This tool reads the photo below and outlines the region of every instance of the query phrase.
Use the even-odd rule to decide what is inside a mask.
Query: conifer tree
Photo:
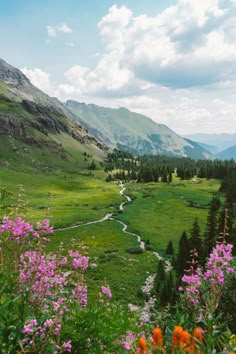
[[[206,230],[205,231],[203,243],[203,263],[210,253],[215,244],[218,237],[217,217],[219,208],[220,206],[220,202],[218,198],[213,198],[210,204],[210,209],[208,213],[207,220]]]
[[[182,235],[179,242],[179,248],[176,261],[176,270],[179,276],[181,277],[184,273],[185,270],[187,266],[187,262],[189,259],[190,248],[189,245],[189,241],[187,237],[186,231],[183,231]]]
[[[165,273],[164,262],[163,260],[159,260],[158,264],[157,271],[154,281],[154,290],[156,294],[159,294],[161,288],[165,282],[166,278]]]
[[[165,250],[166,255],[173,255],[174,254],[174,250],[172,241],[170,240],[167,246],[166,251]]]

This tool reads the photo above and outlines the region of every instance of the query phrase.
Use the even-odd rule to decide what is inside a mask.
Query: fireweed
[[[87,304],[87,287],[84,283],[83,277],[83,273],[88,267],[88,257],[82,255],[77,251],[70,250],[68,257],[58,258],[56,254],[44,256],[34,251],[29,251],[22,255],[20,260],[19,273],[20,286],[24,289],[26,287],[30,293],[30,300],[35,308],[40,308],[47,317],[44,323],[28,331],[29,326],[27,323],[24,327],[23,333],[27,335],[22,341],[22,349],[27,350],[33,349],[36,352],[40,349],[43,354],[44,344],[53,343],[54,347],[54,353],[70,352],[72,347],[71,340],[67,340],[66,342],[60,343],[60,335],[63,323],[70,314],[74,306],[79,306],[81,310],[86,308]]]
[[[233,273],[234,269],[229,265],[232,258],[233,245],[222,242],[215,245],[206,263],[205,272],[197,266],[197,262],[195,258],[196,254],[193,252],[194,257],[190,263],[190,268],[182,278],[183,285],[178,289],[181,293],[180,302],[180,319],[184,320],[192,329],[192,333],[179,326],[174,326],[172,337],[170,337],[169,325],[171,328],[176,321],[174,317],[165,324],[166,328],[164,334],[159,327],[153,329],[152,336],[143,334],[139,338],[130,331],[127,335],[122,337],[120,343],[125,351],[135,353],[191,353],[195,354],[226,353],[236,353],[236,347],[231,339],[229,330],[221,333],[217,317],[215,313],[221,297],[226,277]],[[189,317],[188,312],[192,314]]]
[[[199,267],[195,268],[192,264],[189,272],[182,277],[183,286],[178,289],[183,292],[189,307],[195,310],[198,308],[204,309],[205,313],[212,316],[214,312],[217,308],[221,297],[226,276],[234,272],[233,268],[229,267],[229,262],[233,259],[232,254],[233,244],[228,244],[224,243],[218,243],[213,249],[206,263],[206,264],[204,273]]]
[[[53,234],[53,230],[46,218],[43,222],[38,222],[35,227],[20,217],[12,219],[4,217],[0,226],[0,237],[1,247],[0,270],[7,277],[7,272],[16,275],[15,299],[20,299],[26,312],[23,314],[25,319],[20,330],[20,336],[17,340],[11,352],[18,349],[23,353],[31,352],[36,354],[51,353],[63,353],[72,351],[75,334],[71,340],[69,330],[63,334],[63,329],[69,320],[72,324],[76,316],[80,321],[80,313],[86,315],[87,301],[87,286],[84,279],[84,274],[89,266],[89,258],[80,254],[78,250],[70,250],[66,256],[45,253],[42,245],[50,240],[47,236]],[[234,271],[229,264],[232,258],[232,244],[221,243],[216,245],[209,257],[204,272],[193,262],[188,273],[183,278],[182,296],[193,310],[198,309],[202,313],[213,316],[220,300],[226,276]],[[176,325],[171,338],[170,330],[166,328],[164,332],[157,326],[146,340],[144,329],[141,333],[139,328],[136,333],[129,331],[120,339],[119,343],[122,347],[122,352],[129,351],[136,353],[184,353],[188,352],[193,354],[210,353],[208,346],[208,341],[212,332],[210,327],[204,326],[204,331],[197,326],[191,333]],[[111,327],[108,320],[109,312],[113,311],[109,304],[112,294],[109,286],[106,284],[101,287],[99,294],[99,302],[103,307],[105,322],[101,323],[101,327]],[[102,352],[106,352],[103,340],[102,333],[97,341]],[[229,339],[229,346],[225,345],[225,353],[233,352],[234,348]],[[91,340],[87,336],[87,347],[89,351],[89,343],[96,341],[97,336]],[[117,344],[116,334],[113,332],[113,345]],[[217,352],[211,342],[210,352]],[[6,350],[2,353],[9,353],[7,346]],[[13,298],[13,303],[18,304]],[[4,254],[5,249],[8,254]],[[105,339],[107,334],[103,334]]]
[[[5,270],[9,272],[11,267],[16,277],[16,291],[21,298],[23,303],[27,304],[28,308],[27,319],[22,329],[22,334],[20,342],[21,352],[45,353],[46,352],[58,353],[71,352],[72,348],[71,339],[61,340],[61,333],[64,322],[69,316],[73,316],[73,311],[76,309],[81,311],[87,308],[87,286],[84,281],[84,272],[89,268],[89,257],[82,255],[76,250],[72,250],[68,251],[68,256],[60,256],[56,254],[45,254],[42,247],[40,246],[42,242],[50,242],[46,236],[53,234],[53,228],[49,225],[49,221],[45,219],[43,222],[37,222],[35,227],[28,222],[24,221],[21,217],[17,217],[12,220],[10,218],[4,217],[0,226],[1,246],[4,255],[5,248],[8,253],[5,258],[9,260],[5,266],[4,261],[4,257],[1,257],[1,271]],[[102,297],[112,298],[112,294],[108,285],[101,287],[101,291]],[[18,258],[15,250],[20,251],[25,250]],[[37,247],[40,251],[33,250]],[[9,250],[14,251],[9,254]],[[9,258],[13,257],[13,261]]]

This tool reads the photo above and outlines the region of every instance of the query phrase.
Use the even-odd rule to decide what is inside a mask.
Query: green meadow
[[[0,211],[1,215],[8,213],[11,206],[16,204],[16,201],[19,185],[23,186],[25,195],[24,200],[28,200],[27,207],[27,217],[31,220],[37,220],[46,216],[50,218],[52,224],[56,228],[60,228],[98,219],[102,217],[107,213],[116,211],[118,204],[122,201],[119,192],[119,188],[117,184],[111,184],[104,182],[104,176],[100,176],[101,172],[97,171],[97,176],[92,177],[85,173],[77,174],[62,173],[48,174],[16,172],[2,169],[0,172],[0,188],[3,187],[12,194],[5,198],[2,208]],[[48,204],[49,206],[49,214],[48,211]]]
[[[132,197],[132,203],[125,206],[125,212],[119,215],[119,219],[128,224],[131,230],[140,234],[145,241],[149,240],[151,244],[160,252],[165,251],[167,244],[171,239],[177,251],[178,242],[183,231],[189,232],[192,226],[193,220],[197,217],[203,233],[205,227],[208,209],[208,204],[213,196],[219,196],[220,181],[214,180],[199,179],[197,183],[190,181],[184,181],[175,178],[172,184],[161,183],[150,183],[146,184],[138,183],[128,183],[126,193]]]
[[[136,237],[122,232],[122,225],[114,220],[109,220],[99,223],[88,225],[80,225],[89,221],[98,220],[108,213],[114,213],[114,218],[122,221],[128,225],[128,231],[134,232],[141,235],[143,239],[149,242],[158,252],[163,253],[169,240],[173,241],[176,251],[178,246],[178,241],[184,229],[188,232],[196,216],[197,216],[203,232],[208,210],[208,204],[214,195],[218,195],[219,181],[202,179],[195,183],[188,181],[181,181],[175,178],[173,184],[157,183],[140,184],[136,183],[128,183],[126,193],[131,196],[133,202],[126,204],[124,213],[118,212],[118,206],[125,199],[119,195],[119,185],[114,182],[109,183],[105,182],[105,175],[101,170],[94,171],[92,176],[89,176],[85,169],[83,173],[58,173],[50,174],[17,172],[1,169],[0,174],[0,186],[6,189],[9,193],[1,203],[0,216],[8,214],[16,202],[19,184],[23,185],[25,197],[21,198],[28,201],[26,206],[27,218],[33,222],[48,216],[56,231],[47,245],[48,251],[58,252],[66,254],[68,250],[77,247],[82,248],[81,252],[88,255],[93,266],[86,273],[86,278],[89,288],[90,297],[96,299],[99,286],[105,283],[109,284],[116,300],[127,303],[141,304],[143,299],[140,291],[149,273],[155,273],[157,268],[157,259],[150,250],[140,254],[130,254],[127,250],[139,247]],[[66,229],[71,226],[76,228]],[[56,230],[61,228],[65,230]]]
[[[66,254],[68,250],[74,248],[77,244],[82,250],[80,252],[89,256],[92,267],[87,271],[85,276],[88,284],[90,297],[96,301],[99,289],[99,285],[106,283],[110,285],[115,300],[138,304],[143,300],[140,294],[141,286],[143,286],[149,272],[154,273],[157,268],[157,258],[150,252],[146,252],[142,254],[130,254],[126,251],[131,248],[139,247],[136,237],[122,232],[122,226],[115,221],[107,220],[107,221],[91,225],[83,226],[72,229],[60,231],[56,231],[49,244],[47,245],[48,249],[54,251],[60,248],[60,253]]]

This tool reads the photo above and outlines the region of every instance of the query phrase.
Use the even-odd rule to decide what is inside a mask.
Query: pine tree
[[[189,259],[190,249],[189,245],[189,241],[187,237],[187,235],[185,231],[183,231],[182,235],[179,242],[179,248],[176,261],[176,270],[179,276],[181,277],[184,273],[185,270],[187,266],[187,262]]]
[[[91,163],[88,167],[88,169],[91,170],[96,170],[97,167],[95,162],[93,159]]]
[[[217,219],[218,211],[220,206],[220,202],[218,198],[213,198],[210,204],[210,209],[208,213],[207,220],[206,230],[205,231],[203,243],[203,258],[202,262],[204,263],[206,258],[208,257],[210,253],[216,242],[218,235]]]
[[[163,285],[165,283],[166,277],[164,265],[164,261],[163,260],[159,260],[158,264],[157,271],[154,281],[154,290],[157,295],[159,294],[160,290],[160,289]]]
[[[172,241],[170,240],[167,246],[166,251],[165,250],[166,255],[173,255],[174,254],[174,250]]]

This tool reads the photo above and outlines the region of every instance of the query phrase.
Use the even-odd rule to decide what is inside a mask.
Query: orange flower
[[[203,353],[199,350],[198,351],[198,346],[199,342],[203,343],[203,333],[201,329],[199,328],[195,328],[194,330],[192,343],[191,350],[192,353],[201,354]],[[194,340],[196,339],[197,341]]]
[[[188,331],[184,330],[183,329],[181,326],[176,326],[174,329],[173,338],[172,336],[173,347],[181,350],[183,349],[186,351],[190,351],[191,337],[191,336]]]
[[[141,337],[139,340],[138,349],[136,354],[148,354],[148,350],[147,343],[145,338]]]
[[[181,348],[186,349],[184,350],[188,351],[190,350],[191,336],[188,331],[186,331],[184,330],[182,334],[181,343]]]
[[[157,327],[153,330],[152,334],[153,332],[151,344],[154,346],[161,347],[163,345],[163,341],[162,330],[160,328]]]
[[[184,331],[182,327],[180,326],[175,326],[173,333],[172,341],[173,343],[173,347],[179,347],[182,341],[182,336]]]
[[[203,333],[201,329],[199,328],[195,328],[193,333],[193,337],[202,343],[203,343]]]

